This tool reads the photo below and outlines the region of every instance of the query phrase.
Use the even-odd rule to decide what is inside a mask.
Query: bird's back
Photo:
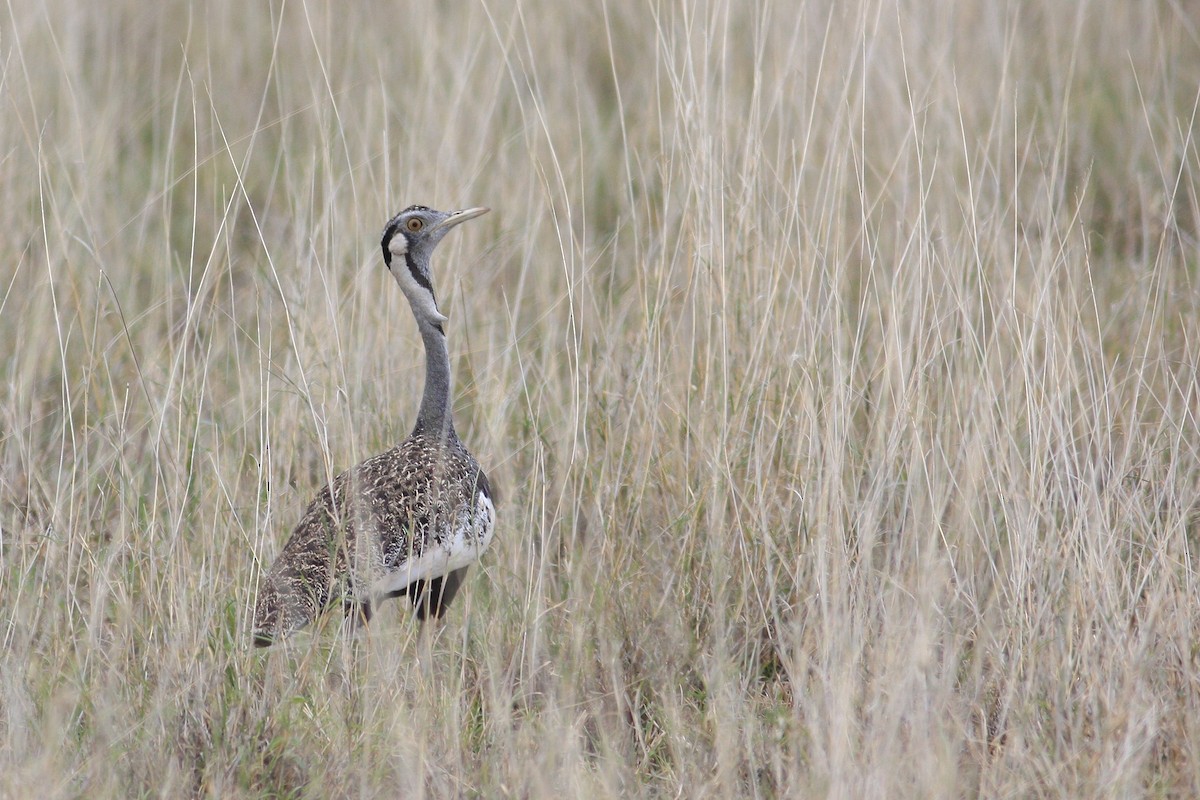
[[[267,644],[307,624],[332,603],[340,599],[349,607],[361,607],[368,613],[373,602],[410,591],[449,576],[446,593],[451,596],[463,569],[480,556],[490,543],[495,517],[488,480],[476,461],[452,433],[447,441],[417,432],[396,447],[367,460],[341,474],[312,501],[270,571],[264,576],[255,610],[254,633],[256,644]]]

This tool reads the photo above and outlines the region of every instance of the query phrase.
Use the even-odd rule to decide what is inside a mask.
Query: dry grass
[[[735,2],[484,0],[477,4],[146,3],[14,2],[0,27],[0,685],[0,796],[784,797],[1194,796],[1200,792],[1197,575],[1198,148],[1195,137],[1200,39],[1187,3]],[[377,252],[384,220],[408,203],[494,207],[444,244],[434,269],[449,315],[460,429],[504,493],[498,540],[440,630],[424,639],[399,603],[385,608],[365,636],[347,639],[330,626],[263,654],[247,647],[255,584],[309,498],[333,473],[403,437],[414,415],[422,372],[417,331]]]

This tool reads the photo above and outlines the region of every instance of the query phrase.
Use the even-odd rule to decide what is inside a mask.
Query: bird
[[[338,601],[353,627],[367,624],[376,606],[385,599],[408,596],[420,621],[440,618],[459,590],[468,569],[489,548],[496,526],[496,505],[489,478],[457,435],[452,418],[450,361],[445,326],[449,319],[441,312],[432,283],[430,263],[434,249],[451,229],[490,210],[479,207],[447,212],[413,204],[389,220],[381,239],[383,262],[409,302],[424,344],[426,369],[423,394],[412,433],[399,444],[339,474],[311,501],[274,563],[261,580],[253,617],[253,642],[266,647],[305,626]]]

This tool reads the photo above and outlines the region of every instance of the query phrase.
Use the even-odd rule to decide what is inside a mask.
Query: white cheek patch
[[[407,238],[401,233],[396,233],[389,242],[389,250],[393,257],[402,259],[407,252],[408,246]]]

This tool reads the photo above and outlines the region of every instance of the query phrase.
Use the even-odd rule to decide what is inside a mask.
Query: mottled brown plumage
[[[484,212],[481,208],[449,214],[414,205],[391,220],[382,240],[385,262],[410,301],[426,347],[426,385],[416,428],[401,444],[342,473],[312,501],[273,565],[263,578],[254,614],[254,643],[265,646],[307,624],[332,604],[341,602],[345,610],[366,622],[380,599],[408,595],[421,619],[440,616],[456,593],[468,567],[490,544],[496,518],[488,478],[454,432],[449,405],[449,363],[443,323],[429,279],[428,264],[432,249],[451,226]]]
[[[433,585],[444,577],[416,578],[412,583],[388,591],[373,588],[382,578],[435,549],[448,551],[455,532],[466,526],[476,549],[494,522],[494,513],[480,502],[478,495],[491,496],[487,477],[456,437],[448,447],[440,447],[426,434],[417,433],[392,449],[371,458],[341,474],[312,501],[263,582],[255,612],[255,642],[264,645],[305,625],[340,597],[347,611],[370,617],[373,601],[408,594],[421,617],[441,615],[455,593],[466,567],[457,568],[449,585]]]

